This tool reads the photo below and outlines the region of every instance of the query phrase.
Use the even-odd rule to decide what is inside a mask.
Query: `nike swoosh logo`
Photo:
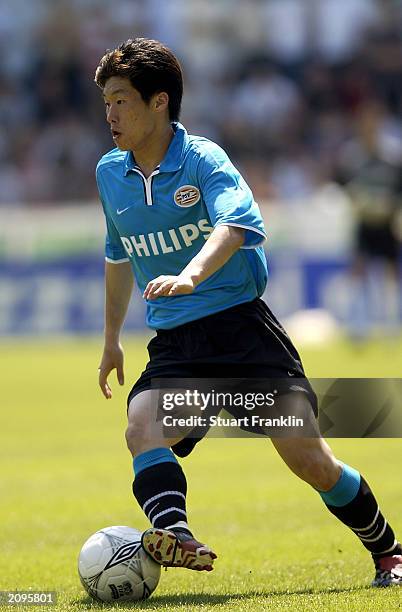
[[[120,215],[126,211],[130,208],[131,208],[131,206],[127,206],[129,207],[126,207],[122,209],[117,209],[116,213],[118,214],[116,215]]]

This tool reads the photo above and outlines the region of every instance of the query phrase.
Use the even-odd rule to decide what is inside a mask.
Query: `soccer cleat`
[[[394,555],[380,558],[375,561],[376,574],[371,586],[380,587],[387,587],[393,585],[402,585],[402,555]]]
[[[156,528],[150,528],[142,534],[142,545],[145,551],[159,564],[166,567],[183,567],[198,571],[212,571],[213,560],[218,556],[208,547],[194,539],[189,533]]]

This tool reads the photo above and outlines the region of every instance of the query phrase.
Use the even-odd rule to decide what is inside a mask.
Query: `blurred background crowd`
[[[122,40],[139,35],[157,38],[168,44],[180,57],[186,78],[182,120],[190,132],[206,135],[225,146],[252,185],[258,200],[274,197],[287,202],[307,196],[323,184],[343,176],[344,164],[354,153],[363,131],[374,130],[378,146],[393,164],[402,162],[402,3],[397,0],[168,0],[56,0],[0,0],[0,203],[38,203],[95,199],[94,166],[102,153],[113,147],[105,121],[99,91],[93,82],[94,71],[106,48],[113,48]]]
[[[314,326],[298,325],[296,330],[316,328],[319,308],[345,326],[354,337],[363,337],[380,325],[385,334],[392,337],[402,321],[401,268],[402,214],[402,0],[0,0],[0,333],[101,330],[103,314],[102,244],[104,232],[94,174],[98,158],[113,147],[100,93],[92,79],[101,56],[128,38],[143,36],[159,39],[172,48],[182,63],[185,80],[182,120],[189,132],[209,137],[224,147],[251,186],[267,223],[270,277],[268,301],[281,317],[314,308]],[[129,328],[143,329],[142,311],[136,303]]]

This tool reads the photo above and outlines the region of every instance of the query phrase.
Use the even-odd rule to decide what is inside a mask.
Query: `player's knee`
[[[133,455],[139,454],[137,453],[140,452],[143,445],[148,436],[146,423],[139,419],[133,419],[129,421],[125,434],[126,441],[128,448]]]
[[[155,437],[155,432],[157,420],[153,406],[150,400],[149,392],[145,391],[132,399],[129,406],[128,413],[128,423],[125,435],[127,446],[133,456],[142,452],[147,445],[151,437]],[[152,428],[152,421],[154,425]]]

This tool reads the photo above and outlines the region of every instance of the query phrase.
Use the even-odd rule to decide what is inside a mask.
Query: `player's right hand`
[[[103,394],[107,400],[112,397],[112,391],[107,379],[110,373],[114,369],[116,368],[117,378],[120,385],[124,385],[124,371],[123,367],[124,359],[124,354],[123,349],[120,343],[118,343],[111,345],[105,345],[100,365],[98,369],[99,375],[99,385]]]

